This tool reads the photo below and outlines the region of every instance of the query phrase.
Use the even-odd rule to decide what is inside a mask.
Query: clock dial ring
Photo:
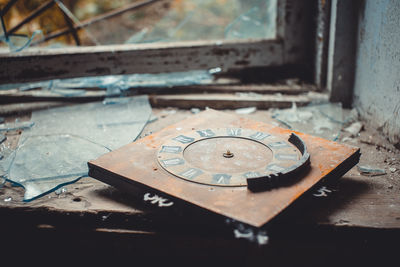
[[[208,129],[195,130],[176,135],[169,139],[161,145],[157,152],[157,159],[162,168],[171,174],[175,176],[188,181],[207,185],[220,186],[249,186],[255,182],[259,183],[259,178],[266,177],[275,177],[295,169],[300,166],[305,154],[296,145],[277,136],[265,132],[261,132],[242,128],[214,128]],[[203,164],[206,158],[217,166],[223,166],[227,164],[228,171],[222,171],[214,170]],[[223,150],[214,149],[213,144],[223,143],[229,149]],[[271,158],[260,159],[261,155],[266,155],[264,151],[270,151]],[[228,169],[234,170],[234,164],[244,166],[243,168],[232,172]],[[252,151],[246,151],[246,146],[251,147],[258,147]],[[257,167],[254,167],[254,161],[259,161],[264,160],[262,164],[258,163]],[[196,156],[196,149],[200,156],[189,157],[188,152]],[[242,154],[250,155],[248,158],[243,160]],[[251,154],[255,154],[259,157],[251,157]],[[242,149],[238,144],[242,142]],[[199,162],[204,165],[199,167]],[[202,151],[205,156],[201,155]]]

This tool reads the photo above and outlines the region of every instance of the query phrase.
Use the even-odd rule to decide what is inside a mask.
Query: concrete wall
[[[392,143],[399,144],[400,140],[400,0],[364,0],[360,8],[356,62],[356,68],[354,90],[353,106],[360,111],[362,116],[370,122],[374,127],[379,127]]]

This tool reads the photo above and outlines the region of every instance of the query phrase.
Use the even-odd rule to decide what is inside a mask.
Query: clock
[[[157,159],[161,167],[171,174],[186,181],[215,186],[243,186],[254,191],[266,189],[278,186],[290,180],[291,177],[308,166],[310,157],[307,151],[306,146],[299,136],[292,134],[288,140],[268,133],[242,128],[218,128],[214,129],[204,129],[194,130],[173,136],[160,146],[157,153]]]
[[[172,125],[167,125],[159,131],[144,137],[89,162],[89,176],[133,194],[141,193],[143,200],[156,205],[162,209],[179,208],[200,208],[219,215],[224,219],[233,220],[254,227],[262,227],[302,195],[322,181],[340,177],[358,163],[360,155],[359,148],[343,144],[282,128],[266,123],[252,120],[210,109],[199,113]]]

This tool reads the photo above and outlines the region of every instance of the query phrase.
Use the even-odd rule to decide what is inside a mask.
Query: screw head
[[[227,150],[224,154],[223,152],[223,156],[226,158],[231,158],[235,155],[231,152],[229,151],[231,150]]]

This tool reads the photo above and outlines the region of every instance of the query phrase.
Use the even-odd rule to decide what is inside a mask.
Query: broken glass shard
[[[339,137],[342,128],[345,121],[343,118],[343,111],[340,103],[333,103],[311,104],[307,106],[298,108],[294,102],[291,109],[283,109],[274,111],[272,117],[279,121],[289,128],[291,129],[327,139],[336,141]]]
[[[44,135],[42,136],[30,136],[25,140],[21,144],[16,151],[8,176],[9,180],[22,186],[25,188],[24,200],[30,200],[40,196],[54,189],[63,185],[74,182],[88,173],[87,162],[109,151],[103,146],[77,136],[67,135]]]
[[[31,128],[34,124],[34,122],[29,121],[25,121],[21,122],[15,121],[17,122],[11,123],[0,124],[0,131],[7,131],[18,130],[22,130]]]
[[[1,173],[11,182],[23,186],[25,190],[24,201],[29,201],[61,187],[66,184],[72,183],[87,175],[87,162],[109,151],[120,147],[135,140],[140,134],[151,115],[151,108],[146,95],[130,98],[125,98],[123,102],[110,105],[105,105],[100,102],[77,105],[33,112],[31,119],[35,124],[32,128],[24,131],[21,136],[21,140],[17,149],[0,161]]]
[[[385,175],[386,173],[387,172],[383,169],[377,167],[365,165],[357,165],[357,168],[360,173],[366,176],[374,176]]]

